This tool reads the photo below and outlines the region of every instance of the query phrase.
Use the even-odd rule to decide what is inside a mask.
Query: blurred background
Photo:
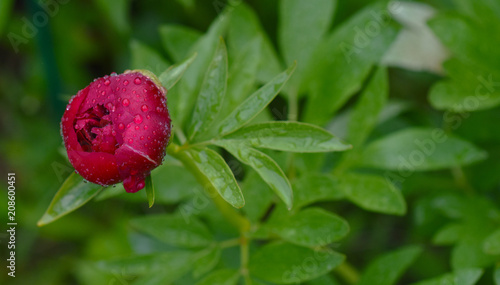
[[[18,226],[16,255],[18,275],[15,280],[7,280],[4,273],[6,260],[1,260],[1,284],[51,284],[109,284],[96,282],[106,280],[94,267],[92,261],[117,256],[123,256],[137,249],[131,246],[127,222],[133,216],[168,210],[169,205],[148,209],[144,193],[137,199],[112,199],[88,204],[68,216],[42,228],[36,226],[37,220],[41,217],[61,183],[73,170],[66,158],[59,130],[59,122],[68,99],[94,79],[113,72],[121,73],[133,64],[132,48],[150,48],[156,50],[160,59],[158,69],[163,69],[175,61],[164,49],[158,27],[165,24],[179,24],[204,33],[226,4],[226,0],[170,0],[166,1],[138,0],[61,0],[41,1],[41,6],[37,0],[1,0],[0,5],[0,137],[0,190],[6,191],[6,172],[16,172],[16,210]],[[409,233],[405,231],[416,222],[411,215],[404,220],[390,216],[362,213],[346,208],[342,212],[349,217],[353,232],[348,248],[354,256],[352,262],[363,265],[372,257],[390,244],[428,239],[441,222],[437,220],[427,220],[425,226],[415,228]],[[379,133],[413,124],[425,124],[439,120],[441,115],[432,109],[427,102],[427,91],[442,76],[439,61],[435,70],[413,71],[399,67],[390,68],[391,97],[410,101],[415,109],[383,126]],[[500,142],[499,132],[491,123],[499,118],[498,111],[484,111],[466,122],[459,131],[471,140],[485,145],[492,155],[489,162],[500,155],[498,148],[488,147]],[[246,1],[256,12],[265,30],[277,50],[278,1],[260,0]],[[435,247],[432,254],[415,266],[415,275],[430,276],[447,271],[449,252]],[[499,162],[482,164],[471,171],[478,185],[495,200],[499,196],[488,191],[498,185],[500,166]],[[373,0],[339,1],[332,29],[343,22]],[[410,196],[424,188],[421,174],[415,174],[407,182],[406,194]],[[432,1],[425,1],[436,9],[447,10],[453,7],[451,0]],[[5,257],[7,237],[2,230],[0,234],[0,257]],[[0,206],[0,215],[3,229],[7,216],[6,207]],[[476,134],[475,127],[489,121],[486,131]],[[414,219],[427,219],[423,205]],[[377,233],[368,240],[363,238],[363,231]],[[1,194],[0,205],[7,205],[7,195]],[[283,100],[279,98],[273,104],[279,107]],[[373,230],[379,226],[392,232]],[[140,240],[136,240],[136,247],[140,247]],[[436,183],[442,182],[437,174]]]

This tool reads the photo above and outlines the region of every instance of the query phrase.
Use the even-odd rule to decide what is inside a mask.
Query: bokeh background
[[[68,99],[95,78],[114,72],[121,72],[133,65],[132,50],[146,46],[157,51],[163,59],[157,69],[173,64],[173,58],[166,52],[158,28],[165,24],[180,24],[204,33],[226,4],[224,0],[170,0],[166,1],[138,0],[61,0],[45,1],[47,11],[34,0],[1,0],[0,5],[0,153],[0,188],[4,194],[7,186],[5,173],[16,172],[17,275],[14,281],[5,276],[6,234],[0,232],[1,284],[121,284],[119,279],[113,279],[96,269],[93,261],[118,256],[124,256],[141,247],[141,239],[130,235],[128,221],[133,216],[169,211],[172,206],[165,204],[149,209],[143,192],[132,198],[111,199],[90,203],[64,218],[42,228],[36,226],[37,220],[41,217],[57,189],[72,170],[65,156],[59,129],[59,122]],[[384,249],[408,242],[423,242],[430,239],[445,218],[429,218],[424,204],[412,204],[406,218],[363,213],[352,207],[341,208],[344,216],[347,216],[353,232],[343,250],[350,252],[352,263],[362,266]],[[401,116],[377,129],[377,133],[386,133],[406,126],[431,124],[441,119],[442,115],[428,104],[427,94],[432,85],[444,76],[440,65],[447,52],[438,48],[427,51],[429,57],[436,60],[420,70],[413,70],[396,58],[397,66],[390,69],[391,98],[409,102],[412,107]],[[490,155],[487,161],[468,170],[475,187],[489,199],[498,203],[500,186],[500,156],[498,122],[500,111],[496,109],[478,112],[464,122],[458,133],[488,150]],[[422,276],[429,277],[448,271],[450,250],[432,246],[430,253],[418,260],[411,270],[415,280]],[[255,10],[273,45],[277,48],[278,1],[260,0],[247,0],[247,4]],[[411,199],[428,188],[428,179],[437,185],[453,188],[438,174],[427,176],[417,173],[405,182],[407,195]],[[339,1],[332,30],[366,5],[375,1],[366,0],[346,1]],[[420,1],[442,11],[455,9],[452,0]],[[0,219],[3,230],[7,217],[7,195],[1,194],[0,199]],[[272,104],[279,109],[286,104],[281,97]],[[486,285],[493,280],[489,277],[483,281]],[[424,219],[425,223],[418,224],[419,219]]]

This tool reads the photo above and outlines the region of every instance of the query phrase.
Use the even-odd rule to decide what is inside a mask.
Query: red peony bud
[[[131,193],[141,190],[145,185],[145,179],[153,169],[161,164],[170,135],[171,129],[171,122],[166,104],[166,92],[154,75],[146,71],[128,71],[119,75],[113,74],[96,79],[88,86],[71,98],[62,119],[61,128],[65,146],[71,163],[79,174],[88,181],[105,186],[122,182],[126,191]]]

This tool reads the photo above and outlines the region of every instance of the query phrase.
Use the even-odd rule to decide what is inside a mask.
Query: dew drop
[[[149,120],[151,117],[152,116],[148,115],[145,117]]]
[[[143,112],[147,112],[148,110],[148,106],[144,104],[145,105],[142,105],[141,109]]]
[[[122,123],[121,122],[118,126],[119,129],[122,130],[125,128],[124,124]]]
[[[140,140],[144,140],[144,136],[142,136],[141,135]]]
[[[126,86],[130,83],[129,82],[128,80],[124,80],[123,84]]]
[[[140,115],[136,115],[134,118],[134,122],[138,124],[140,124],[143,120],[142,116]]]
[[[118,74],[116,72],[112,72],[111,75],[112,76],[116,76]]]
[[[136,125],[135,130],[139,130],[139,126],[137,126]]]
[[[141,183],[140,181],[137,185],[137,189],[143,189],[145,187],[145,183],[141,181]]]
[[[98,88],[102,87],[101,86],[100,82],[97,87]]]
[[[146,125],[144,125],[144,130],[147,130],[148,128],[148,126]]]
[[[123,99],[123,103],[122,101],[123,106],[127,107],[128,105],[129,107],[130,101],[127,99]]]
[[[137,76],[134,80],[134,83],[138,85],[142,83],[141,79],[138,77]]]
[[[131,139],[128,139],[128,143],[132,144],[133,143],[133,139],[129,138]]]
[[[101,94],[102,96],[106,95],[106,91],[102,91]]]
[[[106,108],[110,111],[113,112],[115,108],[114,109],[114,105],[110,102],[106,104]]]
[[[106,80],[105,80],[104,84],[107,86],[111,85],[110,84],[110,80],[108,79]]]
[[[147,89],[143,89],[143,92],[146,93],[148,92]]]

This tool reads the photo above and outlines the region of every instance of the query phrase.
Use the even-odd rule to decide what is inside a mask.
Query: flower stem
[[[226,248],[234,247],[235,246],[239,246],[241,241],[240,238],[233,238],[235,239],[231,239],[223,241],[219,243],[219,247],[223,249]]]
[[[351,265],[347,262],[345,262],[336,268],[335,269],[335,273],[336,273],[349,284],[357,284],[360,278],[358,271]]]
[[[240,251],[240,263],[241,261],[240,269],[241,273],[244,278],[245,282],[245,285],[249,285],[253,284],[249,276],[248,264],[249,258],[249,249],[248,240],[243,234],[240,239],[241,240]]]

